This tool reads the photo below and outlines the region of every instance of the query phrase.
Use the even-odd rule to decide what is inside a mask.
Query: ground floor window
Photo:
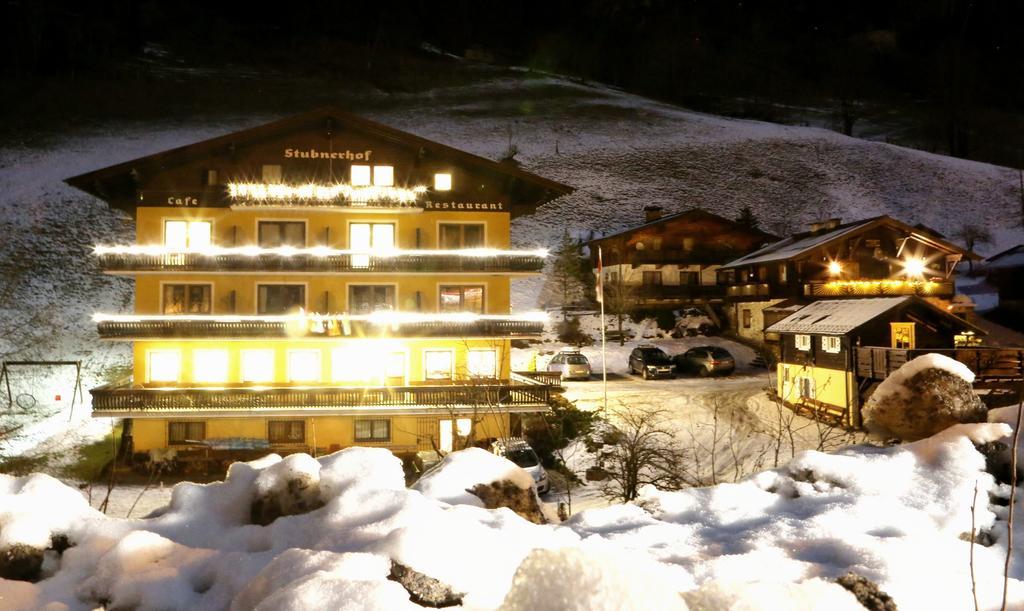
[[[293,420],[273,421],[268,421],[268,438],[271,443],[304,443],[305,439],[305,422],[301,420]]]
[[[467,370],[470,377],[479,378],[492,378],[496,377],[497,367],[497,352],[494,350],[469,350],[467,357]]]
[[[206,423],[201,421],[195,422],[183,421],[185,422],[168,422],[168,444],[183,444],[195,441],[200,441],[206,439]]]
[[[742,309],[742,326],[746,329],[750,329],[752,325],[752,313],[750,309]]]
[[[384,419],[357,419],[355,422],[355,441],[389,441],[391,436],[390,433],[390,420]]]

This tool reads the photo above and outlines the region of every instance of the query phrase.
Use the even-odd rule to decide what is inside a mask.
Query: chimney
[[[841,218],[831,218],[826,220],[815,222],[810,224],[809,227],[811,233],[817,233],[825,231],[830,231],[838,227],[841,223]]]
[[[663,209],[661,206],[653,205],[649,205],[644,207],[645,223],[649,223],[657,220],[661,218]]]
[[[837,228],[841,223],[841,218],[834,217],[825,221],[825,229],[830,230]]]

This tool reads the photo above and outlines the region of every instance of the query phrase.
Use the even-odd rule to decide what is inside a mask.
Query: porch
[[[864,379],[884,380],[908,361],[925,354],[934,353],[941,354],[965,364],[976,375],[976,381],[1024,381],[1024,349],[989,348],[983,347],[945,349],[900,349],[881,347],[857,347],[855,357],[857,377]]]

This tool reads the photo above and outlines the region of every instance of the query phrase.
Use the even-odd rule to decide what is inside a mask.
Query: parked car
[[[649,379],[661,377],[673,377],[673,363],[669,356],[662,350],[654,346],[647,345],[635,348],[630,354],[628,363],[630,373],[640,373],[644,379]]]
[[[491,444],[491,449],[494,454],[504,457],[525,470],[534,478],[538,494],[546,494],[550,489],[550,483],[546,472],[533,448],[522,438],[513,437],[505,439],[497,439]]]
[[[562,380],[588,380],[592,372],[588,358],[577,351],[563,351],[553,357],[549,362],[547,367],[547,371],[552,372],[560,372]]]
[[[735,369],[735,360],[731,354],[723,348],[716,346],[701,346],[690,349],[684,353],[673,357],[677,372],[684,373],[696,373],[703,377],[720,374],[725,375],[732,373]]]

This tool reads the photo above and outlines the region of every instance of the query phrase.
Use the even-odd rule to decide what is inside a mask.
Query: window
[[[679,285],[696,285],[700,284],[700,273],[695,271],[679,271]]]
[[[181,368],[181,355],[179,351],[173,350],[153,350],[148,353],[148,367],[147,374],[149,382],[178,382],[180,378]]]
[[[465,440],[472,434],[472,420],[469,418],[461,418],[456,420],[444,419],[439,421],[439,449],[443,451],[449,452],[455,449],[454,441],[457,436],[460,442],[459,447],[465,446]]]
[[[275,360],[275,354],[273,349],[252,349],[250,350],[243,350],[240,352],[241,368],[241,382],[260,383],[272,382],[274,380]]]
[[[485,378],[495,378],[497,369],[497,352],[494,350],[469,350],[467,357],[467,371],[470,377]]]
[[[373,167],[373,182],[374,186],[382,187],[393,186],[394,184],[394,170],[393,166],[385,165],[381,165]]]
[[[203,175],[203,185],[210,186],[217,185],[219,180],[218,171],[214,169],[206,169]]]
[[[689,251],[693,250],[695,241],[693,237],[684,237],[682,240],[682,249],[685,251]]]
[[[349,228],[349,248],[356,251],[387,250],[395,248],[395,225],[390,223],[350,223]],[[361,267],[367,267],[369,263],[369,255],[351,255],[352,266]]]
[[[390,421],[386,419],[357,419],[354,423],[355,441],[390,441]]]
[[[282,179],[282,174],[281,165],[263,165],[262,167],[261,174],[263,182],[268,183],[280,183]]]
[[[183,250],[193,250],[206,248],[211,245],[212,221],[195,221],[169,220],[164,222],[164,245],[169,248]]]
[[[453,353],[450,351],[431,351],[429,350],[424,352],[424,366],[425,378],[428,380],[450,380],[453,376]]]
[[[164,314],[211,314],[211,294],[212,286],[208,284],[193,285],[177,284],[164,284],[163,289],[163,306],[162,310]]]
[[[837,353],[841,352],[841,337],[837,336],[821,336],[821,346],[823,351],[830,353]]]
[[[385,377],[399,381],[404,383],[406,375],[406,356],[404,352],[393,352],[387,355],[385,365]]]
[[[484,288],[480,286],[441,286],[440,291],[440,311],[445,312],[467,312],[484,313]]]
[[[788,267],[786,263],[781,263],[778,268],[778,282],[781,284],[787,284],[787,275]]]
[[[816,395],[816,387],[814,379],[810,377],[801,377],[797,379],[799,389],[800,397],[808,399],[815,399]]]
[[[201,421],[197,422],[184,422],[168,422],[168,444],[183,444],[192,441],[200,441],[206,439],[206,423]]]
[[[203,383],[227,383],[229,362],[227,349],[197,349],[192,352],[192,381]]]
[[[743,328],[748,329],[752,328],[752,311],[749,309],[742,309],[742,324]]]
[[[662,271],[644,271],[642,274],[642,282],[643,286],[658,286],[662,285]]]
[[[891,323],[891,347],[898,349],[915,349],[915,323],[906,323],[900,322],[898,323]]]
[[[449,173],[436,173],[434,176],[434,191],[448,191],[452,189],[452,175]]]
[[[292,285],[257,285],[258,294],[257,313],[270,315],[283,314],[305,307],[305,287],[301,285]]]
[[[405,352],[369,352],[365,346],[350,346],[342,348],[336,348],[331,351],[331,377],[333,382],[360,382],[376,384],[382,384],[388,381],[404,382],[405,376]]]
[[[321,375],[321,363],[319,350],[288,350],[288,380],[291,382],[319,382]]]
[[[479,248],[484,246],[484,224],[463,224],[443,223],[439,225],[439,238],[438,242],[441,249]]]
[[[260,247],[267,248],[273,248],[287,246],[302,248],[306,246],[306,224],[301,221],[258,221],[258,242]]]
[[[796,349],[803,351],[810,351],[811,347],[811,339],[809,335],[798,334],[794,336],[794,340]]]
[[[268,422],[268,439],[270,443],[288,444],[289,443],[305,443],[305,422],[301,420],[282,420],[278,421],[272,420]]]
[[[350,182],[352,186],[369,186],[371,182],[371,170],[370,166],[364,165],[352,165],[350,172]]]
[[[395,310],[395,285],[349,285],[348,308],[351,313],[365,314],[380,310]]]

